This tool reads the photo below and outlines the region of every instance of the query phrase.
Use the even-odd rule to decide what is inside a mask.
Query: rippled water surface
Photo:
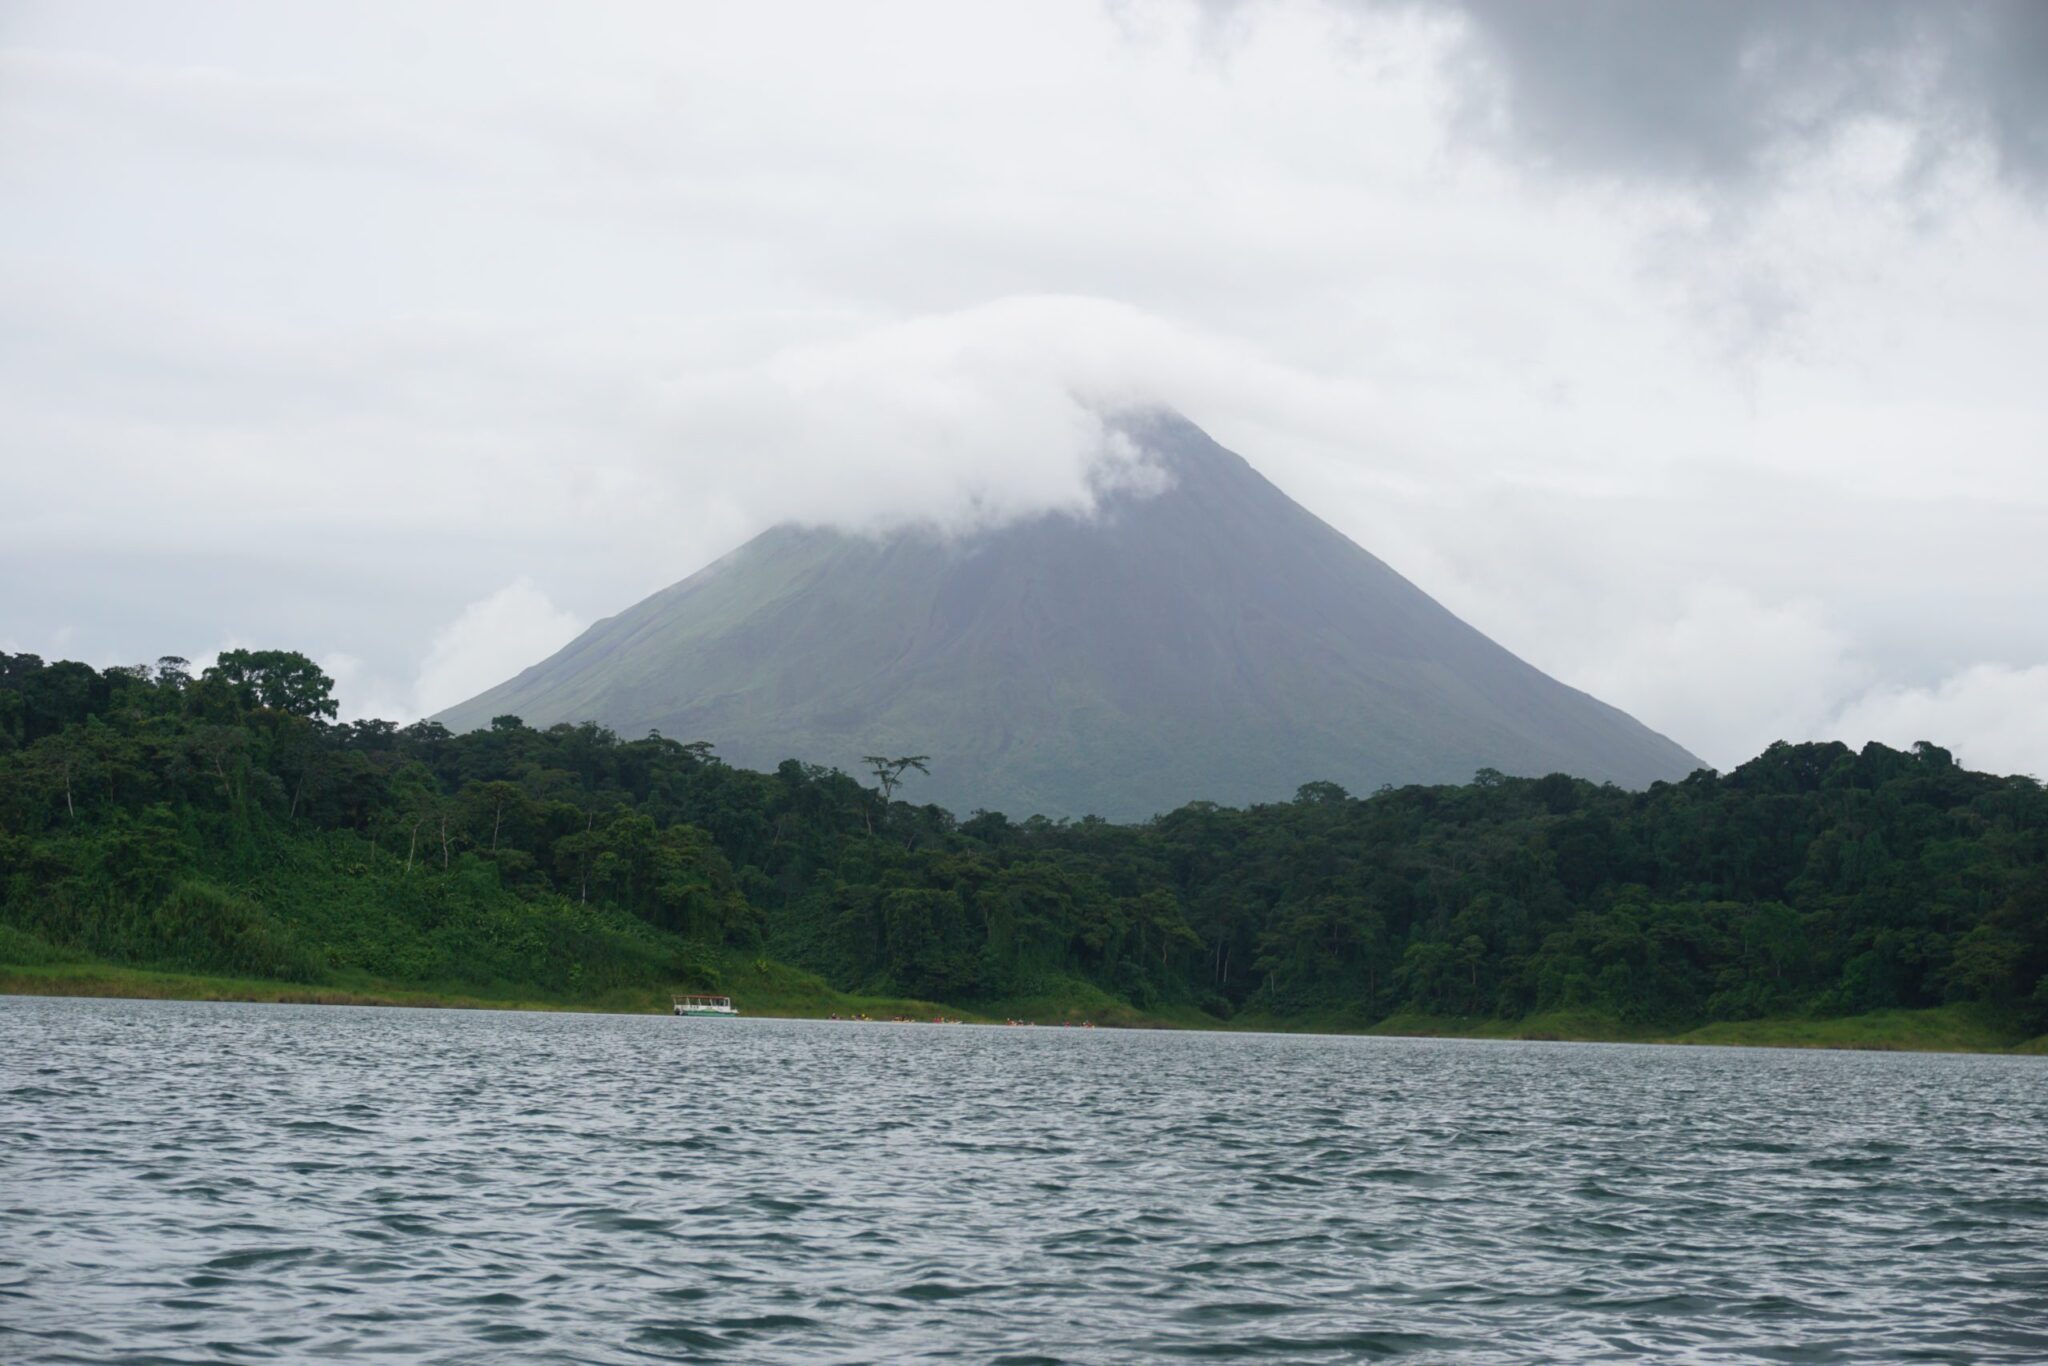
[[[383,1356],[446,1360],[1128,1360],[1245,1354],[1307,1360],[1407,1354],[1453,1358],[2041,1359],[2048,1356],[2048,1064],[2022,1059],[128,1002],[0,1000],[0,1359],[100,1361]]]

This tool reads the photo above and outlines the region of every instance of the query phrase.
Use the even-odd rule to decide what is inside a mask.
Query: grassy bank
[[[848,1017],[932,1019],[936,1016],[978,1022],[1092,1023],[1107,1027],[1348,1034],[1537,1041],[1610,1042],[1931,1052],[2048,1054],[2048,1036],[2029,1037],[2013,1018],[1988,1007],[1971,1005],[1913,1011],[1891,1010],[1837,1018],[1783,1018],[1715,1023],[1680,1032],[1637,1026],[1596,1012],[1560,1012],[1514,1020],[1404,1014],[1375,1022],[1337,1011],[1282,1017],[1248,1013],[1226,1023],[1194,1010],[1143,1011],[1082,983],[1064,983],[1049,993],[964,1007],[896,997],[858,995],[835,990],[814,974],[764,959],[729,963],[722,986],[749,1016],[788,1018]],[[662,1013],[669,1007],[669,991],[652,989],[617,989],[594,995],[546,994],[524,986],[396,984],[363,977],[313,984],[150,970],[96,962],[42,962],[0,966],[0,994],[617,1013]]]
[[[96,962],[48,962],[18,965],[0,964],[0,994],[277,1003],[623,1013],[663,1013],[669,1009],[671,992],[652,988],[624,989],[581,995],[543,993],[524,986],[396,984],[362,976],[314,984],[150,970]],[[861,1014],[874,1018],[985,1018],[959,1009],[905,998],[864,996],[835,991],[816,976],[780,964],[764,963],[735,964],[721,990],[734,996],[748,1015],[813,1019]]]
[[[396,985],[367,979],[360,982],[312,984],[158,971],[95,962],[0,966],[0,994],[277,1003],[542,1010],[638,1010],[645,1004],[622,993],[620,999],[570,1000],[538,996],[530,991],[499,993],[471,986],[442,988]]]
[[[1709,1024],[1677,1032],[1637,1025],[1592,1012],[1561,1012],[1513,1020],[1404,1015],[1377,1022],[1361,1032],[1386,1035],[1754,1047],[1930,1052],[2048,1052],[2048,1038],[2032,1038],[2013,1016],[1982,1005],[1958,1005],[1920,1010],[1887,1010],[1842,1017],[1784,1017]]]
[[[1841,1048],[1882,1050],[1957,1052],[2044,1051],[2048,1037],[2028,1038],[2025,1030],[2009,1015],[1984,1005],[1955,1005],[1926,1010],[1888,1010],[1835,1019],[1780,1019],[1715,1023],[1686,1033],[1674,1042],[1715,1045]]]

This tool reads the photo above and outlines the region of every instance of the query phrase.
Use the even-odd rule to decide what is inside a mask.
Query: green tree
[[[202,679],[226,686],[245,709],[265,708],[307,718],[334,719],[338,706],[332,698],[333,681],[309,657],[290,651],[237,649],[223,652],[214,665],[203,672]]]

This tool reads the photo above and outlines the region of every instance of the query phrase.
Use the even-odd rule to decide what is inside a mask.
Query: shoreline
[[[1638,1027],[1592,1013],[1557,1013],[1514,1020],[1397,1015],[1369,1024],[1325,1016],[1288,1019],[1256,1015],[1229,1020],[1145,1012],[1121,1003],[1094,1010],[1034,1000],[1038,1012],[996,1002],[994,1010],[901,999],[849,996],[807,981],[800,992],[766,990],[767,1004],[743,1009],[752,1018],[821,1020],[860,1013],[879,1023],[896,1014],[920,1024],[939,1016],[964,1023],[1004,1025],[1007,1018],[1032,1019],[1037,1029],[1084,1025],[1197,1032],[1463,1039],[1500,1042],[1630,1043],[1685,1047],[1729,1047],[2028,1056],[2048,1055],[2048,1035],[2028,1036],[1981,1009],[1952,1006],[1828,1018],[1789,1017],[1705,1024],[1676,1032]],[[550,998],[515,992],[403,987],[384,983],[318,984],[232,978],[83,963],[0,966],[0,995],[85,999],[119,999],[635,1015],[664,1014],[661,992],[625,989],[582,999]]]

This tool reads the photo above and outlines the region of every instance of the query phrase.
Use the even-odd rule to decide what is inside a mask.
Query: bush
[[[150,942],[148,960],[199,971],[303,982],[319,979],[324,967],[317,954],[300,945],[276,918],[242,898],[204,882],[188,881],[177,884],[146,921]]]
[[[0,965],[29,966],[66,962],[72,957],[53,947],[37,937],[12,925],[0,923]]]

